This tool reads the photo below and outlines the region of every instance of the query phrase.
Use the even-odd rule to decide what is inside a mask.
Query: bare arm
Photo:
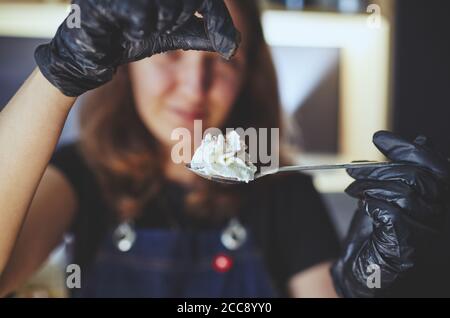
[[[338,296],[333,285],[330,271],[331,263],[327,262],[312,267],[293,276],[289,282],[289,287],[290,295],[295,298],[337,298]]]
[[[6,296],[22,285],[30,276],[36,272],[52,251],[62,242],[64,233],[66,233],[72,222],[75,212],[77,203],[75,194],[70,184],[58,169],[49,166],[46,170],[36,192],[13,250],[5,269],[0,278],[0,297]]]
[[[76,99],[65,96],[49,83],[36,69],[0,114],[0,235],[0,275],[4,270],[9,260],[33,198],[59,138],[67,116]]]

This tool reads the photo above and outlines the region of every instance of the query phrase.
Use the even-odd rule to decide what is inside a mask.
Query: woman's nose
[[[181,82],[180,84],[182,88],[184,97],[188,99],[191,103],[192,102],[198,103],[204,101],[206,95],[210,87],[211,82],[209,66],[210,56],[209,58],[208,53],[198,52],[191,52],[189,58],[187,62],[181,71]]]

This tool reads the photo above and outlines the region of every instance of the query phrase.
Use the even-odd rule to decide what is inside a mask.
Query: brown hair
[[[157,197],[162,190],[164,179],[161,168],[165,159],[160,151],[158,141],[152,136],[139,117],[134,104],[127,67],[121,67],[112,82],[86,95],[80,116],[81,139],[80,144],[83,155],[90,167],[95,173],[107,202],[116,212],[120,219],[129,219],[137,216],[147,204]],[[246,39],[247,47],[246,57],[248,70],[246,78],[239,96],[236,100],[231,113],[224,127],[235,128],[281,128],[281,117],[276,76],[269,49],[265,41],[259,15],[257,0],[232,0],[245,20],[250,38]],[[199,182],[199,186],[186,197],[189,212],[200,218],[207,217],[220,220],[235,213],[245,194],[244,187],[224,186],[205,182]]]

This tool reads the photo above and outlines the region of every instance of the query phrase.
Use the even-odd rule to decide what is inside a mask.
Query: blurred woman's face
[[[193,133],[195,120],[202,120],[203,130],[210,127],[220,127],[224,124],[241,89],[244,80],[246,67],[245,55],[241,48],[231,61],[224,60],[216,53],[193,51],[176,51],[157,55],[130,65],[130,73],[137,112],[148,129],[162,144],[170,146],[177,142],[170,139],[173,130],[180,127],[187,128]],[[238,17],[234,12],[233,7],[229,6],[231,10],[235,24],[241,31],[241,24]]]

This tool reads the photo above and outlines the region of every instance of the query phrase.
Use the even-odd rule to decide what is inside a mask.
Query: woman
[[[322,203],[309,178],[300,174],[267,177],[249,185],[225,186],[203,181],[170,159],[173,142],[170,137],[174,128],[183,127],[192,131],[194,119],[203,120],[203,127],[237,128],[280,128],[280,113],[274,73],[267,46],[264,42],[256,2],[231,0],[224,2],[218,0],[128,1],[110,1],[107,8],[102,1],[76,1],[82,11],[82,29],[71,29],[64,22],[51,43],[36,49],[38,67],[0,116],[0,145],[7,155],[0,157],[0,202],[2,207],[0,226],[0,293],[5,296],[32,274],[68,231],[76,234],[72,261],[82,267],[82,288],[72,292],[75,297],[197,297],[261,297],[284,296],[307,297],[374,296],[376,292],[365,284],[368,273],[363,269],[374,262],[381,267],[382,288],[389,287],[414,264],[414,247],[427,241],[439,217],[443,182],[447,177],[446,164],[420,140],[412,144],[388,133],[378,133],[374,142],[394,161],[410,161],[417,166],[349,171],[357,180],[349,192],[362,200],[360,205],[374,221],[374,232],[369,231],[364,213],[357,213],[344,254],[340,258],[336,238]],[[52,154],[67,115],[77,96],[94,89],[86,97],[81,116],[81,140],[76,144],[67,146]],[[419,187],[424,197],[433,192],[433,200],[425,203],[409,197],[413,187]],[[409,223],[410,216],[421,223],[422,236],[414,236],[416,223]],[[242,33],[242,42],[238,51],[239,36],[232,21]],[[282,154],[282,164],[288,163]]]

